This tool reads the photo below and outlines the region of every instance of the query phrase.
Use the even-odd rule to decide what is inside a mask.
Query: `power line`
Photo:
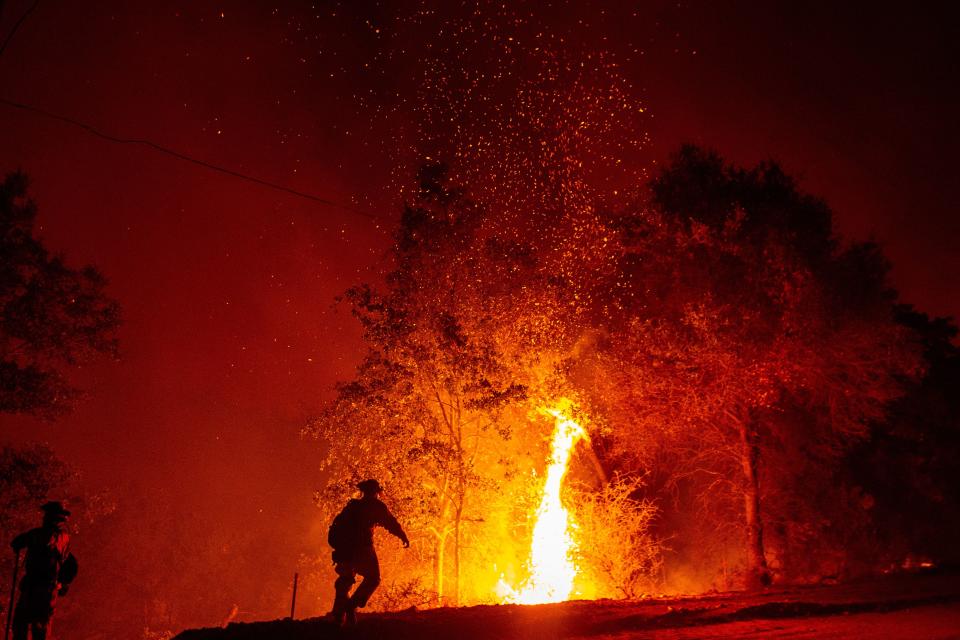
[[[0,102],[10,107],[25,111],[82,129],[93,135],[105,140],[116,143],[144,146],[186,162],[292,195],[356,214],[377,222],[378,218],[374,214],[315,195],[246,174],[190,156],[146,139],[120,137],[109,134],[91,125],[67,116],[51,112],[35,106],[0,98]],[[0,57],[1,57],[21,26],[39,5],[40,0],[34,0],[33,4],[20,16],[0,46]],[[0,0],[0,10],[4,4],[4,0]]]
[[[2,56],[8,45],[22,25],[39,4],[40,0],[35,0],[31,6],[24,12],[14,25],[0,47],[0,56]],[[3,6],[3,2],[0,0],[0,10]]]
[[[309,193],[301,191],[270,181],[236,171],[232,169],[193,157],[146,139],[121,137],[109,134],[87,123],[31,105],[0,98],[0,103],[16,109],[26,111],[50,119],[62,122],[84,130],[93,135],[105,140],[116,143],[143,146],[186,162],[295,196],[347,211],[377,222],[381,221],[374,214]]]

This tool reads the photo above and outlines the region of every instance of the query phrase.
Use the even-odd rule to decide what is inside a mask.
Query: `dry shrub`
[[[577,585],[583,595],[589,597],[638,598],[651,593],[660,580],[662,564],[662,544],[650,534],[650,524],[658,512],[653,502],[632,498],[639,484],[618,478],[598,492],[586,492],[577,494],[574,508],[578,525],[579,560],[580,574]]]
[[[375,601],[371,599],[371,609],[379,611],[396,611],[434,606],[436,598],[435,593],[424,586],[422,579],[418,577],[413,578],[385,580],[375,594]]]

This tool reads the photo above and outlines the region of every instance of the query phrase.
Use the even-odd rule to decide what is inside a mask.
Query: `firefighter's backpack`
[[[328,531],[328,543],[335,551],[348,549],[357,545],[359,537],[360,521],[360,505],[358,500],[352,498],[343,509],[333,520]]]

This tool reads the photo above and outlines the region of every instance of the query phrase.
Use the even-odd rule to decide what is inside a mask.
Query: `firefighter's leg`
[[[335,568],[338,577],[334,583],[335,591],[335,598],[332,612],[333,616],[337,622],[341,622],[349,604],[350,589],[355,582],[355,574],[350,563],[338,563]]]
[[[21,594],[14,611],[12,623],[12,636],[13,640],[27,640],[28,636],[28,632],[30,625],[30,618],[26,602],[22,593]]]
[[[31,640],[47,640],[50,624],[50,620],[46,620],[44,621],[39,621],[31,623],[31,631],[32,633]]]
[[[29,622],[19,619],[15,616],[12,623],[12,636],[13,640],[27,640],[28,638]]]
[[[350,599],[351,608],[359,608],[364,607],[372,594],[381,582],[379,563],[374,549],[371,547],[358,557],[356,567],[356,572],[363,576],[363,580]]]

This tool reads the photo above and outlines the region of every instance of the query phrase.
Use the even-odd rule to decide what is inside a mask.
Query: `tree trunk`
[[[460,606],[461,584],[461,525],[467,489],[465,465],[465,453],[463,445],[463,427],[460,401],[460,397],[456,396],[455,415],[454,423],[456,427],[454,431],[457,457],[457,490],[454,526],[454,606]]]
[[[758,472],[759,454],[756,429],[751,420],[743,420],[740,425],[741,447],[741,463],[744,476],[744,493],[745,521],[747,537],[748,569],[747,584],[748,588],[759,588],[770,585],[771,578],[765,557],[763,538],[763,526],[760,505],[760,493]]]
[[[458,507],[455,515],[454,532],[455,537],[454,544],[454,576],[455,580],[454,591],[454,606],[460,606],[461,574],[460,559],[462,507]]]
[[[434,566],[434,583],[438,606],[443,606],[444,590],[444,572],[445,550],[445,542],[446,534],[438,536],[435,543]]]
[[[609,483],[609,478],[594,448],[592,441],[588,440],[586,450],[589,458],[592,464],[599,483],[601,487],[606,487]]]

